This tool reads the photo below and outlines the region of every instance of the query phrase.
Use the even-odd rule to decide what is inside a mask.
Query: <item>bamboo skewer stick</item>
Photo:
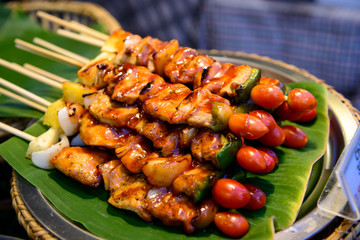
[[[88,63],[91,60],[82,56],[67,50],[51,43],[42,39],[36,37],[33,40],[34,43],[44,47],[55,52],[71,58],[75,60],[84,64]]]
[[[40,111],[45,112],[46,112],[47,108],[47,107],[44,106],[30,100],[14,93],[5,89],[0,87],[0,93],[11,98],[19,101],[23,103]]]
[[[37,16],[43,19],[50,21],[78,32],[83,33],[98,39],[105,41],[108,37],[109,36],[105,34],[97,31],[93,29],[83,26],[85,25],[79,24],[74,24],[73,22],[69,22],[60,18],[54,16],[46,13],[42,11],[38,11],[37,14]]]
[[[84,64],[71,58],[65,56],[48,50],[32,44],[24,41],[20,39],[15,39],[15,44],[18,48],[35,54],[58,61],[78,67],[82,67]]]
[[[34,72],[56,81],[61,83],[69,81],[69,80],[66,79],[54,74],[37,67],[27,63],[25,63],[24,66],[24,68],[28,69]]]
[[[51,105],[51,102],[48,101],[43,98],[40,97],[18,86],[2,78],[0,78],[0,85],[4,86],[34,101],[47,107]]]
[[[26,76],[33,78],[33,79],[49,85],[56,88],[61,89],[62,89],[62,84],[51,80],[41,75],[23,67],[15,63],[12,63],[2,59],[0,59],[0,65],[1,65],[8,68],[12,70],[20,73]]]
[[[37,138],[25,132],[19,130],[11,126],[4,123],[0,122],[0,129],[1,129],[14,135],[24,139],[28,141],[32,141],[33,140]]]
[[[103,46],[105,42],[101,40],[96,39],[88,36],[86,36],[79,34],[66,30],[62,29],[58,29],[56,32],[60,35],[77,41],[91,45],[98,47],[102,47]]]

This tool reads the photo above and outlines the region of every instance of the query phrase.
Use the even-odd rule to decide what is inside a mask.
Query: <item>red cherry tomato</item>
[[[278,164],[278,158],[276,154],[272,149],[264,147],[260,147],[257,149],[263,151],[267,153],[272,157],[273,157],[273,158],[275,162],[275,166],[279,165]]]
[[[243,207],[248,203],[250,199],[250,195],[248,191],[244,186],[244,185],[235,180],[223,178],[224,179],[219,179],[214,185],[212,189],[212,195],[215,202],[221,206],[231,209],[235,209]]]
[[[270,130],[274,128],[277,124],[275,120],[271,114],[263,110],[253,110],[255,111],[251,111],[249,114],[252,116],[258,117],[268,128]]]
[[[304,113],[309,111],[315,108],[317,104],[317,100],[316,99],[311,93],[306,90],[298,88],[294,89],[293,89],[288,93],[287,100],[289,106],[292,111],[300,113]]]
[[[284,145],[291,148],[295,148],[297,149],[306,146],[307,142],[308,142],[308,138],[305,132],[296,126],[286,125],[287,126],[283,126],[282,128],[285,134],[285,140],[283,145]]]
[[[278,86],[265,84],[258,84],[251,90],[250,97],[256,104],[262,107],[271,109],[272,108],[276,108],[281,105],[284,101],[285,97],[282,91]]]
[[[308,122],[314,120],[317,116],[317,110],[315,107],[314,109],[309,111],[302,114],[301,117],[296,121],[303,122]]]
[[[245,147],[241,147],[237,153],[237,156],[236,156],[238,164],[243,168],[247,170],[252,172],[256,172],[264,170],[266,167],[266,161],[263,156],[259,150],[251,146],[243,146]]]
[[[275,111],[275,112],[281,120],[284,120],[295,121],[299,119],[301,117],[302,113],[295,112],[290,109],[288,104],[287,102],[283,102]]]
[[[229,212],[219,212],[215,215],[214,222],[215,224],[219,230],[229,237],[238,238],[245,235],[248,232],[249,228],[249,224],[245,217],[240,214],[241,213]]]
[[[249,184],[244,184],[244,185],[248,190],[250,192],[250,196],[251,196],[249,203],[244,207],[248,210],[257,210],[263,208],[266,203],[266,196],[264,192],[259,188],[253,185]]]
[[[259,174],[265,174],[271,172],[275,167],[276,166],[274,158],[269,154],[263,151],[259,150],[265,160],[266,166],[264,170],[256,171],[254,171],[254,173]]]
[[[265,124],[258,118],[254,116],[252,116],[246,113],[236,113],[231,116],[229,120],[229,127],[232,132],[237,135],[248,139],[255,139],[259,138],[269,131],[269,130]]]
[[[267,146],[279,146],[283,144],[285,140],[285,134],[281,127],[280,128],[277,124],[276,126],[263,136],[262,137],[258,139],[261,143]]]

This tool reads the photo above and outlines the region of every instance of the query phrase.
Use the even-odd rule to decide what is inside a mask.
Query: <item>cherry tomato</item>
[[[248,232],[249,228],[249,224],[245,217],[240,214],[241,213],[229,212],[219,212],[215,215],[214,222],[215,224],[219,230],[229,237],[238,238],[245,235]]]
[[[284,120],[295,121],[299,119],[301,117],[302,113],[295,112],[290,109],[288,104],[287,102],[283,102],[275,111],[275,112],[281,120]]]
[[[298,88],[294,89],[293,89],[288,93],[287,100],[289,106],[292,111],[300,113],[304,113],[311,110],[315,108],[317,104],[317,100],[316,99],[311,93],[306,90]]]
[[[274,169],[276,165],[275,160],[271,155],[264,151],[259,150],[265,160],[266,166],[264,170],[256,171],[254,171],[254,173],[261,174],[265,174],[270,172]]]
[[[249,171],[254,172],[260,171],[265,169],[266,167],[266,161],[263,156],[259,150],[251,146],[243,146],[245,147],[241,147],[237,153],[237,156],[236,156],[238,164],[243,168]]]
[[[274,85],[258,84],[251,90],[250,97],[256,104],[262,107],[271,109],[272,108],[276,108],[281,105],[284,101],[285,97],[282,91],[279,87]]]
[[[271,156],[272,156],[275,162],[275,166],[279,165],[278,164],[278,158],[276,154],[272,149],[264,147],[260,147],[257,149],[263,151],[267,153]]]
[[[276,126],[263,136],[262,137],[258,139],[261,143],[267,146],[279,146],[283,144],[285,140],[285,134],[281,127],[280,128],[277,124]]]
[[[315,107],[314,109],[309,111],[302,114],[301,117],[296,121],[303,122],[308,122],[314,120],[317,116],[317,110]]]
[[[258,118],[254,116],[252,116],[246,113],[236,113],[231,116],[229,120],[229,127],[232,132],[237,135],[248,139],[255,139],[259,138],[269,131],[268,127]]]
[[[243,207],[248,203],[250,199],[250,195],[248,191],[244,186],[244,185],[235,180],[223,178],[224,179],[219,179],[214,185],[212,189],[212,195],[215,202],[221,206],[227,208],[231,209],[235,209]]]
[[[253,110],[255,111],[251,111],[249,114],[252,116],[258,117],[268,128],[270,130],[274,128],[277,124],[275,120],[271,114],[263,110]]]
[[[296,126],[286,125],[287,126],[282,126],[282,128],[285,134],[285,140],[283,145],[287,146],[288,147],[295,148],[297,149],[306,146],[307,142],[308,142],[308,138],[305,132]]]
[[[248,190],[250,192],[250,196],[251,196],[249,203],[244,207],[248,210],[257,210],[263,208],[266,203],[266,196],[264,192],[259,188],[253,185],[249,184],[244,184],[244,185]]]

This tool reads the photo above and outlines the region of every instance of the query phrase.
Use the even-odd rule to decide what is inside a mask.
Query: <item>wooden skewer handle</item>
[[[14,93],[3,88],[0,88],[0,93],[5,95],[11,98],[19,101],[23,103],[40,111],[45,112],[46,112],[47,109],[48,108],[44,106],[30,100]]]
[[[15,39],[15,46],[23,50],[28,51],[35,54],[51,59],[75,66],[81,68],[84,64],[84,63],[77,61],[73,59],[57,53],[55,53],[46,49],[37,46],[19,39]]]
[[[86,36],[79,34],[66,30],[62,29],[58,29],[56,32],[60,35],[77,41],[91,45],[98,47],[102,47],[103,46],[105,42],[101,40],[96,39],[88,36]]]
[[[98,39],[105,41],[108,37],[108,35],[104,34],[93,29],[89,28],[84,25],[77,23],[79,24],[75,24],[62,19],[49,14],[42,11],[38,11],[37,14],[37,16],[43,19],[56,23],[60,25],[68,28],[78,32],[83,33]]]
[[[33,79],[41,82],[56,88],[61,89],[62,89],[62,84],[58,82],[56,82],[39,74],[34,72],[19,65],[18,64],[9,62],[3,59],[0,59],[0,65],[1,65],[8,68],[12,70],[20,73],[26,76],[33,78]]]
[[[28,141],[31,141],[37,138],[29,134],[19,130],[9,125],[5,124],[1,122],[0,123],[0,129],[1,129],[14,135],[24,139]]]
[[[47,107],[51,105],[51,102],[48,101],[43,98],[40,97],[18,86],[4,79],[0,78],[0,84],[8,88],[33,100],[42,105]]]

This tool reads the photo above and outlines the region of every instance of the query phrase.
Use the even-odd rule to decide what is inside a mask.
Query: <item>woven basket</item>
[[[91,3],[73,2],[62,1],[60,2],[47,2],[41,1],[35,2],[32,1],[28,2],[12,2],[7,5],[13,8],[18,8],[26,12],[35,19],[35,12],[39,10],[45,11],[68,20],[76,20],[82,23],[88,24],[93,23],[99,23],[104,26],[106,31],[109,33],[122,27],[106,10],[99,6]],[[56,238],[34,218],[28,210],[22,199],[17,186],[16,179],[13,171],[13,176],[11,182],[11,191],[12,203],[18,217],[19,222],[25,229],[28,235],[32,239],[43,239],[47,240]],[[334,89],[323,81],[317,78],[305,71],[294,66],[269,58],[256,55],[251,55],[239,52],[234,52],[211,50],[209,54],[221,54],[233,56],[250,57],[264,61],[273,62],[284,67],[300,73],[318,83],[322,84],[344,104],[352,113],[355,119],[360,123],[360,114],[358,110],[353,107],[351,103]],[[342,220],[334,226],[328,228],[322,239],[334,240],[335,239],[357,239],[360,231],[360,224],[346,220]],[[57,26],[53,26],[43,21],[42,24],[46,29],[53,29]]]

